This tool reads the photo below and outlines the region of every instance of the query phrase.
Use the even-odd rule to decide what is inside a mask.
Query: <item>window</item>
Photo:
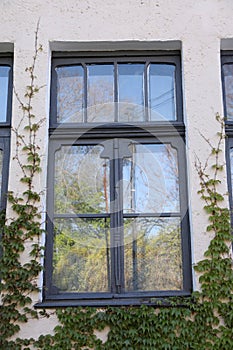
[[[224,111],[224,115],[226,119],[225,122],[225,131],[227,136],[226,143],[226,152],[228,179],[231,216],[233,212],[233,203],[232,199],[233,191],[233,136],[233,52],[229,51],[223,51],[221,56],[222,66],[222,83],[223,91]],[[233,221],[233,215],[232,218]]]
[[[189,295],[191,290],[190,251],[185,169],[184,126],[182,116],[182,104],[180,58],[178,53],[149,53],[145,56],[137,53],[116,52],[113,58],[111,53],[99,53],[95,55],[88,53],[68,55],[58,53],[53,57],[52,68],[51,111],[49,161],[48,169],[47,229],[44,301],[42,306],[67,305],[119,305],[150,303],[152,298],[174,295]]]
[[[10,143],[10,126],[11,114],[12,92],[12,57],[9,55],[0,54],[0,59],[0,210],[5,209],[6,201],[7,184],[8,176],[9,153]]]

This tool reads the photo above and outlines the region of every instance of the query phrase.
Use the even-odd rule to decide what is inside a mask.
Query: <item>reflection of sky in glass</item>
[[[95,64],[64,66],[56,68],[57,78],[57,106],[58,122],[112,122],[116,121],[123,122],[142,122],[146,120],[145,116],[147,115],[144,107],[148,105],[150,121],[157,121],[166,120],[171,121],[176,119],[175,78],[175,65],[167,64],[150,63],[147,68],[145,63],[118,63],[114,66],[113,62],[103,64]],[[227,74],[228,86],[232,85],[232,72]],[[87,71],[87,80],[84,79],[84,71]],[[145,74],[147,74],[147,87],[145,84]],[[84,107],[87,107],[87,114],[84,113]],[[114,102],[119,104],[116,109],[114,105]]]
[[[90,122],[96,122],[100,121],[113,122],[114,120],[114,108],[113,104],[114,100],[114,64],[108,64],[98,65],[88,65],[87,68],[88,72],[87,101],[87,120]]]
[[[4,122],[6,121],[7,111],[7,105],[8,89],[9,75],[10,67],[2,66],[0,66],[0,108],[0,122]]]
[[[157,120],[165,119],[166,120],[176,120],[175,103],[175,65],[155,64],[150,64],[149,69],[149,108],[151,119],[152,121]]]
[[[225,95],[226,107],[227,119],[232,121],[233,119],[233,64],[224,64],[223,67],[224,81]]]
[[[60,67],[56,68],[57,78],[57,110],[58,122],[83,122],[83,104],[84,84],[83,80],[84,74],[82,66],[68,66],[64,67]]]
[[[119,109],[119,121],[143,121],[144,119],[144,72],[144,64],[118,64],[118,85],[119,94],[118,101],[120,102]]]
[[[141,145],[137,144],[135,145],[131,145],[130,149],[132,153],[132,159],[124,160],[123,166],[124,206],[124,213],[141,213],[151,213],[174,212],[179,211],[179,197],[177,156],[176,152],[170,145],[152,144]]]

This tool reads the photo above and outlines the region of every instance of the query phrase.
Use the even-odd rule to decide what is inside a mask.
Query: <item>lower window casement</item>
[[[187,205],[185,182],[184,149],[182,142],[175,140],[162,142],[149,139],[131,140],[120,138],[97,140],[87,140],[77,143],[72,143],[68,140],[51,141],[50,145],[47,234],[44,300],[43,306],[64,305],[116,305],[139,304],[143,302],[150,302],[155,297],[190,295],[191,283]]]

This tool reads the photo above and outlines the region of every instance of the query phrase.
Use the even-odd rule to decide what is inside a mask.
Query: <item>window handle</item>
[[[120,247],[118,243],[117,246],[115,248],[115,259],[116,263],[115,276],[116,292],[119,293],[121,292],[121,278],[120,261]]]

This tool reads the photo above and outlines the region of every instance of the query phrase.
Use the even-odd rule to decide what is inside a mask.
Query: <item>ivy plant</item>
[[[2,231],[1,238],[0,281],[1,302],[0,331],[0,349],[21,349],[22,341],[18,339],[15,341],[9,339],[19,331],[22,324],[27,322],[29,317],[35,318],[39,315],[34,309],[31,303],[31,293],[39,291],[37,284],[38,275],[42,268],[40,261],[44,251],[40,245],[40,240],[42,232],[41,225],[41,214],[39,210],[40,194],[35,189],[35,181],[37,174],[41,171],[40,164],[41,160],[36,135],[44,119],[38,118],[33,114],[32,102],[35,95],[39,92],[40,88],[36,84],[35,68],[38,55],[43,48],[38,43],[38,26],[35,35],[35,50],[32,65],[25,70],[29,75],[29,82],[24,97],[24,102],[15,90],[15,95],[19,103],[22,115],[19,119],[19,124],[11,130],[14,133],[16,142],[15,153],[14,159],[17,163],[22,173],[20,180],[22,192],[16,196],[13,192],[8,192],[8,203],[13,213],[13,217],[6,220],[5,213],[1,213],[1,223]],[[28,262],[21,263],[21,256],[27,246]],[[28,339],[23,342],[28,345]]]

